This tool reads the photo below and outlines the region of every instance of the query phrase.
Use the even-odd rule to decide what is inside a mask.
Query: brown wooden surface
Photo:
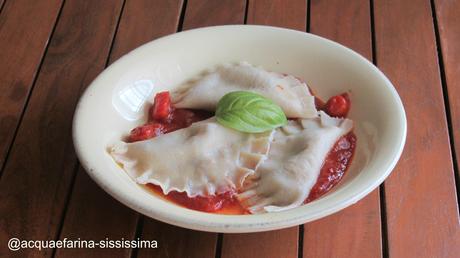
[[[305,0],[248,0],[249,4],[247,14],[247,24],[267,25],[288,28],[302,31],[306,31],[307,9],[307,5]]]
[[[214,257],[216,252],[217,237],[216,233],[203,232],[195,231],[177,227],[153,220],[146,217],[142,233],[142,239],[149,239],[157,240],[160,245],[158,249],[139,249],[138,257],[176,257],[201,258]]]
[[[421,0],[415,1],[379,0],[374,2],[377,64],[395,85],[405,106],[408,124],[407,140],[404,152],[396,168],[384,184],[385,188],[386,214],[388,233],[388,252],[390,257],[457,257],[460,252],[460,236],[458,211],[454,178],[444,105],[430,2]]]
[[[262,258],[274,257],[278,258],[281,257],[285,258],[294,257],[298,257],[298,226],[286,229],[266,232],[243,234],[224,234],[221,254],[223,258],[228,258],[239,257],[243,258],[264,257]]]
[[[356,204],[334,215],[304,225],[303,252],[304,257],[332,257],[336,258],[345,257],[382,257],[381,225],[379,191],[377,189]],[[330,1],[312,1],[310,7],[310,32],[338,42],[358,52],[368,59],[372,61],[372,51],[371,18],[369,1],[365,0],[350,1],[344,0],[334,0]],[[330,248],[332,241],[334,248]]]
[[[4,0],[0,0],[0,13],[2,9],[3,8],[5,0],[4,2]]]
[[[185,30],[208,26],[224,25],[231,24],[240,24],[244,23],[245,10],[246,6],[246,0],[222,0],[218,1],[200,0],[188,0],[182,29]]]
[[[79,238],[87,240],[97,239],[98,240],[104,240],[108,235],[112,239],[135,239],[135,234],[138,215],[137,213],[125,207],[98,187],[94,181],[93,182],[81,167],[76,177],[75,184],[63,222],[62,230],[59,235],[59,239],[75,239]],[[93,257],[130,257],[131,249],[104,249],[100,248],[90,249],[76,249],[57,249],[54,257],[81,257],[89,255]]]
[[[387,1],[301,0],[220,0],[114,0],[92,1],[65,0],[64,5],[60,0],[40,1],[6,0],[0,13],[0,167],[4,166],[0,179],[0,257],[18,256],[51,257],[329,257],[457,257],[460,252],[460,227],[449,128],[458,158],[460,135],[460,103],[456,97],[459,93],[460,55],[460,2],[452,0]],[[404,153],[396,169],[385,183],[383,197],[377,190],[358,203],[336,214],[305,225],[277,231],[248,234],[216,234],[183,229],[147,218],[127,208],[102,191],[77,164],[71,141],[71,121],[76,102],[81,92],[105,66],[141,44],[176,31],[221,24],[241,24],[245,22],[283,27],[306,31],[308,22],[311,32],[339,42],[357,51],[371,60],[374,50],[375,61],[395,85],[403,100],[408,118],[408,137]],[[102,240],[106,238],[158,240],[159,249],[47,249],[43,250],[29,249],[11,253],[5,243],[12,237],[41,240],[71,238]]]
[[[71,133],[72,116],[80,91],[89,84],[104,67],[122,5],[122,1],[89,1],[67,0],[65,4],[29,102],[0,182],[0,214],[2,214],[0,232],[0,257],[5,257],[9,252],[5,244],[12,236],[24,239],[56,239],[66,203],[67,196],[72,186],[72,179],[75,171],[76,159],[72,146]],[[30,255],[43,258],[52,254],[51,248],[40,251],[34,249],[26,249],[13,253],[19,257]]]
[[[5,3],[0,14],[0,101],[1,106],[0,111],[0,169],[2,167],[15,132],[30,90],[37,72],[60,9],[61,7],[61,0],[40,1],[16,0],[18,1],[9,1]],[[4,4],[1,0],[0,7]]]
[[[440,44],[442,51],[444,69],[445,81],[449,95],[448,95],[451,124],[455,149],[457,166],[457,176],[460,181],[460,171],[458,170],[460,159],[460,99],[457,97],[460,96],[460,14],[460,1],[448,0],[434,0],[440,40]]]

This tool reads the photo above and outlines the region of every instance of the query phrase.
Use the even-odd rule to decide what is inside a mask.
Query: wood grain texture
[[[223,238],[221,258],[231,258],[235,257],[242,258],[250,258],[259,257],[268,258],[272,257],[277,258],[283,258],[298,257],[298,227],[287,228],[287,229],[272,231],[257,233],[235,234],[224,234]]]
[[[136,227],[139,218],[139,214],[120,203],[107,194],[89,178],[80,166],[64,222],[60,238],[69,237],[79,237],[83,239],[103,239],[108,238],[114,240],[124,239],[129,240],[135,239]],[[133,49],[147,42],[170,33],[174,33],[177,28],[183,0],[168,1],[156,0],[128,0],[125,4],[112,50],[109,57],[111,62]],[[58,249],[55,257],[131,257],[131,249]]]
[[[385,182],[385,194],[387,218],[389,257],[457,257],[460,252],[460,229],[452,163],[446,121],[446,117],[438,65],[435,37],[429,1],[421,0],[414,1],[376,0],[374,4],[377,64],[393,83],[397,89],[405,106],[408,124],[408,132],[405,150],[396,168]]]
[[[352,49],[372,61],[372,46],[371,23],[369,1],[365,0],[348,1],[346,0],[331,0],[327,1],[311,0],[310,5],[310,32],[317,35],[333,40]]]
[[[142,239],[151,240],[158,240],[158,249],[139,249],[137,258],[150,257],[176,257],[199,258],[211,258],[215,257],[216,248],[217,234],[205,232],[195,231],[177,227],[151,219],[146,218],[142,234]]]
[[[327,217],[304,225],[304,236],[303,253],[304,257],[382,257],[381,225],[380,212],[379,190],[377,189],[358,203],[335,214]],[[310,6],[310,32],[338,42],[353,49],[368,59],[372,61],[372,43],[369,1],[365,0],[352,1],[340,0],[322,1],[312,0]],[[330,247],[333,242],[333,248]]]
[[[307,8],[305,0],[249,0],[249,4],[247,16],[247,23],[250,24],[267,25],[294,29],[302,31],[306,31],[306,18],[307,20],[306,12]]]
[[[450,0],[434,0],[441,47],[444,66],[444,71],[448,93],[450,108],[450,112],[452,124],[453,137],[456,154],[457,167],[460,167],[460,99],[457,97],[460,96],[460,43],[460,1]],[[460,176],[460,171],[457,171],[457,176]]]
[[[345,257],[382,257],[382,246],[380,224],[379,194],[378,189],[356,204],[330,216],[324,218],[304,225],[303,253],[303,257],[332,257],[336,258]]]
[[[89,1],[67,0],[65,4],[33,91],[0,182],[0,215],[0,257],[12,256],[5,244],[10,237],[31,240],[45,240],[57,238],[60,223],[76,165],[76,160],[71,141],[71,129],[72,117],[78,97],[82,89],[88,85],[103,68],[107,58],[122,4],[121,0],[105,1]],[[25,249],[12,254],[19,257],[49,257],[52,253],[51,248],[40,251],[33,249]]]
[[[110,57],[110,63],[111,63],[130,51],[141,45],[153,40],[169,34],[175,33],[178,27],[179,19],[183,4],[183,0],[170,0],[166,1],[162,0],[126,0],[126,2],[119,26],[116,38],[114,42],[113,50]]]
[[[222,251],[221,258],[242,257],[246,257],[250,258],[255,257],[298,257],[298,246],[299,226],[286,229],[259,233],[245,234],[224,234],[222,242]],[[306,17],[307,13],[305,1],[287,1],[249,0],[247,21],[251,24],[259,24],[277,26],[306,31]]]
[[[188,0],[184,19],[183,30],[201,27],[231,24],[243,24],[244,20],[246,1],[244,0],[222,0],[218,1],[200,0]]]
[[[91,179],[81,167],[78,172],[67,212],[63,223],[63,227],[59,239],[77,239],[92,240],[96,241],[108,239],[113,240],[119,240],[123,239],[130,240],[135,239],[135,231],[137,223],[137,213],[123,205],[99,188]],[[67,249],[61,248],[56,250],[55,257],[130,257],[131,249],[100,248],[88,249]]]
[[[5,0],[0,0],[0,14],[1,12],[2,11],[4,6]]]
[[[189,230],[169,225],[146,217],[142,231],[142,238],[150,240],[154,239],[159,241],[159,249],[139,249],[137,257],[196,257],[203,258],[215,256],[217,240],[217,234]],[[216,1],[192,1],[187,2],[184,21],[182,28],[192,29],[200,26],[235,23],[235,21],[244,21],[244,10],[241,10],[241,1],[222,1],[222,5],[226,8],[217,8]],[[190,9],[192,14],[188,14]]]
[[[59,12],[62,2],[61,0],[37,1],[18,0],[16,1],[7,1],[3,7],[0,17],[0,100],[1,105],[0,112],[0,168],[2,168],[9,148],[14,136],[23,108],[37,72]]]

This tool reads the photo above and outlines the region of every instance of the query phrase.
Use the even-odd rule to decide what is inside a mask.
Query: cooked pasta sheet
[[[293,76],[274,72],[270,72],[243,62],[244,63],[222,65],[213,70],[209,71],[205,74],[186,83],[178,90],[172,93],[172,99],[175,106],[179,108],[185,108],[202,109],[211,111],[215,111],[218,101],[227,93],[235,91],[251,91],[270,99],[282,108],[287,117],[294,118],[311,118],[317,115],[314,98],[309,91],[305,83]]]
[[[216,122],[214,118],[192,124],[192,126],[150,139],[132,143],[119,142],[110,148],[110,154],[137,183],[144,184],[151,183],[160,186],[165,194],[173,191],[186,192],[189,197],[213,195],[240,188],[245,178],[249,175],[253,174],[258,165],[265,159],[274,131],[256,134],[243,133],[224,127]]]

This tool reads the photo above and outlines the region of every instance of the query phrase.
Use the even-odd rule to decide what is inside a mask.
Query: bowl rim
[[[294,226],[315,220],[329,215],[347,207],[357,202],[376,188],[387,178],[396,165],[402,153],[405,144],[407,132],[407,120],[403,104],[395,88],[388,78],[372,63],[360,54],[334,41],[309,33],[290,29],[259,25],[220,25],[200,28],[184,31],[162,37],[146,43],[125,54],[99,74],[85,90],[81,95],[75,110],[72,127],[72,136],[75,150],[80,163],[91,178],[106,192],[114,198],[130,208],[156,220],[182,227],[201,231],[233,233],[258,232],[279,229]],[[228,215],[214,214],[192,211],[186,208],[180,207],[181,210],[187,210],[187,212],[172,213],[167,211],[153,210],[143,206],[141,201],[133,198],[97,175],[89,163],[81,146],[77,133],[79,122],[82,116],[81,107],[83,100],[87,97],[90,90],[97,85],[102,75],[110,73],[116,63],[123,62],[126,56],[141,52],[153,44],[182,37],[199,32],[212,32],[217,30],[254,30],[265,30],[270,33],[274,32],[293,33],[319,40],[334,47],[338,48],[365,62],[370,69],[381,79],[398,106],[399,114],[398,119],[401,125],[397,140],[399,144],[387,159],[388,162],[386,166],[375,180],[370,180],[357,192],[352,195],[343,197],[338,200],[328,202],[319,212],[311,212],[307,219],[302,212],[302,206],[281,212],[256,215]],[[195,213],[200,216],[190,217],[189,213]],[[251,216],[254,219],[246,219]]]

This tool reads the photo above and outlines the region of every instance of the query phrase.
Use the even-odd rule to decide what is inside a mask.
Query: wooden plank
[[[183,0],[173,0],[169,1],[155,0],[127,0],[114,44],[113,50],[110,57],[110,62],[113,62],[126,53],[143,44],[163,36],[176,32],[178,26],[180,13],[183,5]]]
[[[379,193],[377,189],[364,199],[352,206],[336,214],[327,217],[304,225],[303,253],[303,257],[382,257],[382,246],[380,226]]]
[[[234,257],[243,258],[249,257],[247,258],[261,257],[265,258],[274,257],[278,258],[281,257],[285,258],[294,257],[298,257],[298,227],[293,227],[287,229],[257,233],[235,234],[224,234],[223,239],[221,257],[226,258]]]
[[[88,239],[99,240],[107,238],[114,240],[124,239],[129,240],[135,239],[136,227],[138,222],[139,214],[126,207],[108,195],[89,178],[84,170],[80,167],[74,187],[60,237],[61,238],[72,236]],[[110,55],[110,63],[129,51],[151,40],[176,31],[183,0],[169,1],[153,0],[128,0],[125,4],[114,43],[113,49]],[[128,257],[132,254],[130,249],[58,249],[55,257]]]
[[[458,97],[460,94],[460,67],[459,63],[460,57],[460,1],[446,0],[434,0],[435,7],[441,46],[445,77],[449,100],[450,108],[450,117],[452,124],[453,137],[456,155],[457,168],[459,167],[460,159],[460,101]],[[460,179],[460,171],[457,169],[457,175]]]
[[[139,249],[138,256],[139,258],[146,257],[177,257],[198,258],[215,257],[215,251],[217,234],[214,233],[195,231],[177,227],[146,218],[146,221],[143,230],[142,239],[151,240],[158,240],[158,249]]]
[[[460,231],[453,170],[446,121],[446,117],[438,65],[435,37],[430,5],[430,1],[416,0],[418,1],[376,0],[374,4],[377,64],[395,85],[405,106],[409,129],[404,153],[395,170],[385,182],[385,193],[387,220],[389,257],[457,257],[460,252]]]
[[[6,243],[10,237],[31,240],[45,240],[57,238],[59,228],[73,176],[75,172],[76,160],[71,141],[71,132],[72,116],[81,89],[88,85],[103,68],[106,61],[122,5],[122,0],[102,1],[89,1],[67,0],[64,6],[46,56],[19,129],[0,183],[0,214],[4,214],[0,219],[0,243]],[[14,253],[19,256],[50,257],[53,249],[25,249]],[[7,257],[10,253],[5,245],[0,245],[0,257]]]
[[[4,0],[0,0],[0,14],[3,9],[5,1]]]
[[[96,241],[108,239],[113,240],[130,240],[134,239],[135,232],[138,214],[117,201],[99,188],[95,182],[91,180],[84,170],[80,168],[77,175],[74,188],[63,224],[64,225],[58,239],[77,239],[92,240]],[[71,249],[62,249],[56,249],[55,257],[130,257],[131,249],[100,248],[88,249],[79,248]]]
[[[303,257],[382,257],[379,190],[377,189],[368,196],[356,204],[340,212],[322,219],[304,225]],[[372,61],[372,41],[370,19],[370,10],[369,1],[365,0],[352,1],[340,0],[332,0],[330,1],[312,1],[310,7],[310,29],[312,33],[331,39],[351,48],[358,52]]]
[[[0,17],[0,61],[0,102],[2,106],[0,110],[0,168],[2,168],[8,151],[13,138],[22,112],[47,45],[50,36],[57,18],[62,2],[61,0],[37,1],[18,0],[16,1],[7,1],[3,7]]]
[[[306,21],[307,17],[306,14],[307,8],[305,0],[249,0],[247,23],[250,24],[266,25],[294,29],[302,31],[306,31]]]
[[[298,257],[298,246],[299,226],[286,229],[259,233],[245,234],[224,234],[222,242],[222,258],[239,257],[243,258],[246,257]],[[286,1],[250,0],[248,8],[248,15],[247,19],[248,23],[255,24],[278,26],[305,31],[306,29],[306,19],[307,13],[306,1],[296,0]]]
[[[217,239],[217,234],[204,232],[194,231],[176,227],[147,218],[146,217],[142,231],[142,238],[151,240],[154,239],[159,241],[159,249],[140,249],[138,253],[138,257],[196,257],[202,258],[215,256]],[[203,26],[244,22],[244,9],[240,8],[244,0],[232,1],[219,1],[219,6],[216,6],[216,1],[203,1],[189,0],[186,7],[183,28],[192,29],[196,27]],[[190,9],[192,14],[188,14]]]
[[[327,1],[311,1],[310,8],[310,32],[317,35],[333,40],[350,48],[372,61],[372,42],[370,18],[370,10],[369,1],[365,0],[359,0],[351,2],[344,0],[331,0]]]
[[[229,24],[240,24],[244,23],[244,16],[246,4],[246,0],[222,0],[218,1],[200,0],[189,0],[187,3],[187,7],[184,20],[183,30],[208,26],[224,25]]]

